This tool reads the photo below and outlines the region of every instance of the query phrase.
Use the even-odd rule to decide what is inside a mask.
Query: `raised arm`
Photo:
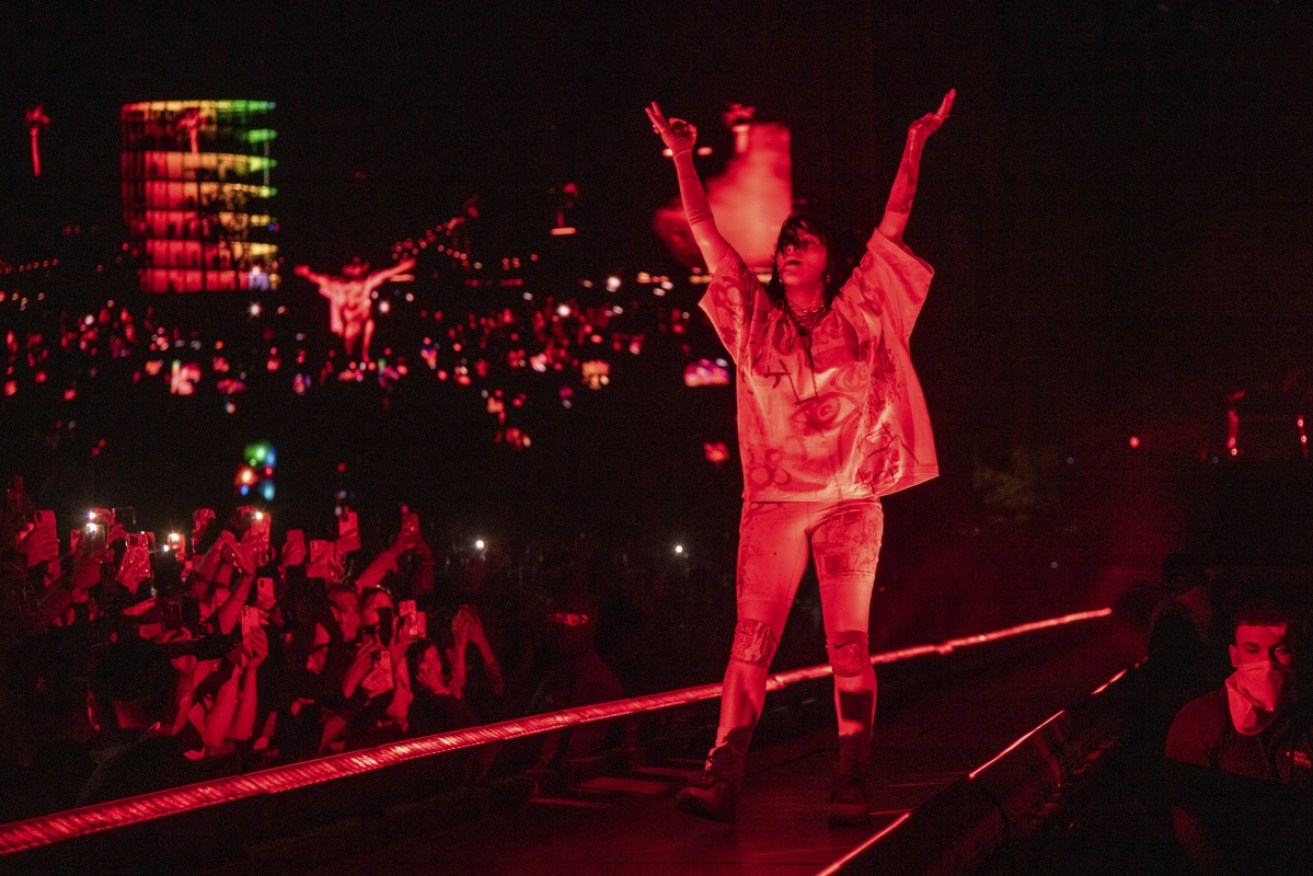
[[[294,272],[296,275],[304,278],[317,285],[321,285],[327,280],[332,279],[327,275],[313,271],[308,265],[302,264],[295,267]]]
[[[716,228],[705,191],[695,168],[693,159],[697,128],[681,119],[667,119],[655,101],[644,109],[656,132],[660,135],[666,147],[671,150],[676,170],[684,212],[692,233],[710,272],[714,273],[722,258],[731,248]]]
[[[405,258],[392,266],[378,270],[369,275],[366,281],[367,288],[371,290],[390,278],[411,270],[416,264],[413,258]]]
[[[214,616],[221,633],[228,634],[237,626],[242,607],[246,604],[256,568],[255,562],[249,555],[249,547],[236,541],[229,530],[224,530],[212,550],[218,549],[221,561],[233,565],[229,584],[230,594],[223,604],[215,610]]]
[[[371,587],[379,587],[388,573],[396,571],[401,556],[412,548],[415,537],[403,529],[395,538],[392,544],[379,553],[361,573],[354,583],[359,593]]]
[[[918,119],[910,125],[904,150],[878,230],[883,236],[900,245],[913,203],[918,182],[919,166],[924,145],[929,136],[940,127],[949,114],[956,95],[955,89],[948,91],[937,110]]]

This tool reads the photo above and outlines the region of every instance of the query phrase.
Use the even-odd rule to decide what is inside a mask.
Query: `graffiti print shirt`
[[[773,306],[762,285],[734,251],[726,253],[700,303],[736,365],[737,419],[746,501],[805,501],[884,496],[937,476],[938,470],[928,412],[910,357],[909,339],[934,273],[927,264],[876,231],[855,272],[843,286],[831,309],[809,335],[800,331],[780,307]]]

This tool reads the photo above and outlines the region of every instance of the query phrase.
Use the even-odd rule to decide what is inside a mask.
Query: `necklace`
[[[786,300],[785,308],[790,317],[799,328],[805,331],[811,331],[819,324],[828,308],[825,303],[813,307],[799,308],[795,307]]]

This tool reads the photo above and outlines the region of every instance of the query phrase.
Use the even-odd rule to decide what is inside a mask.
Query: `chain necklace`
[[[797,327],[803,331],[810,332],[820,323],[828,309],[828,305],[824,303],[813,307],[799,308],[793,306],[786,299],[785,304],[786,311]]]

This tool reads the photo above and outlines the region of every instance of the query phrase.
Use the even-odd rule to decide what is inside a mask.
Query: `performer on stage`
[[[818,575],[829,658],[833,669],[839,738],[839,761],[827,816],[831,824],[861,824],[871,819],[863,780],[869,764],[877,685],[868,647],[869,610],[883,528],[881,497],[937,476],[938,469],[926,404],[910,360],[908,340],[932,278],[932,269],[912,253],[902,239],[915,193],[923,143],[946,120],[956,94],[949,90],[937,110],[913,122],[884,213],[855,271],[844,263],[835,235],[814,218],[794,214],[784,223],[776,245],[772,280],[764,288],[717,229],[693,161],[697,129],[681,119],[667,119],[655,101],[645,111],[673,156],[686,217],[713,279],[700,303],[736,364],[739,445],[745,483],[737,567],[737,623],[724,683],[717,737],[701,774],[676,799],[681,809],[708,818],[732,822],[750,738],[763,707],[768,670],[810,553]]]

